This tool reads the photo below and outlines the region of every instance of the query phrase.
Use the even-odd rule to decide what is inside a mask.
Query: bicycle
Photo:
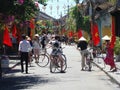
[[[38,66],[43,67],[47,66],[49,63],[49,55],[46,50],[45,48],[45,50],[41,50],[39,56],[39,62],[36,63]],[[29,65],[30,63],[30,67],[32,62],[35,58],[34,55],[31,55]]]
[[[93,50],[93,55],[94,59],[97,59],[97,62],[100,66],[101,64],[102,69],[106,68],[106,64],[105,64],[104,60],[106,56],[106,53],[103,53],[103,50],[99,47],[94,47]]]
[[[55,73],[57,71],[55,70],[61,71],[61,63],[58,57],[58,55],[54,55],[51,57],[53,57],[51,61],[50,62],[50,71],[51,73]],[[63,70],[64,72],[67,68],[67,60],[65,55],[63,54],[62,53],[63,63]]]
[[[85,55],[86,58],[86,66],[85,66],[85,70],[91,71],[92,68],[93,56],[92,56],[92,52],[88,50],[87,51]],[[91,50],[91,49],[90,49]]]
[[[49,54],[47,52],[46,47],[45,49],[41,49],[40,55],[39,58],[39,62],[37,64],[41,67],[46,67],[49,63]]]

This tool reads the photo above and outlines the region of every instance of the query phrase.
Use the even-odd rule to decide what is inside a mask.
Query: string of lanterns
[[[46,11],[50,13],[52,15],[55,8],[56,10],[54,11],[57,11],[53,13],[57,13],[55,14],[59,15],[61,11],[59,10],[62,10],[64,14],[68,13],[68,9],[67,11],[68,7],[68,6],[72,6],[70,5],[69,4],[69,0],[65,0],[66,4],[61,5],[63,4],[59,5],[61,4],[59,4],[60,0],[51,0],[50,3],[51,1],[51,5],[44,6],[43,4],[43,6],[39,6],[40,10],[46,13]],[[58,3],[56,5],[52,5],[53,1],[54,2]]]

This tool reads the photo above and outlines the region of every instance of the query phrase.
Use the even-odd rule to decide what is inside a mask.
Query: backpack
[[[59,43],[57,42],[56,42],[52,45],[57,48],[59,47]]]

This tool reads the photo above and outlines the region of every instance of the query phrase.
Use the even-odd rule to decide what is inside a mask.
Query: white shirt
[[[23,41],[20,41],[18,50],[22,52],[27,52],[31,51],[32,48],[29,42],[30,41],[25,40],[21,40]]]

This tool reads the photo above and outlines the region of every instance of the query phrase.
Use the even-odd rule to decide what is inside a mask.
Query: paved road
[[[81,67],[80,56],[81,58],[79,51],[76,50],[75,46],[65,46],[64,53],[66,54],[67,58],[68,67],[66,73],[57,73],[53,74],[49,72],[49,66],[48,66],[44,68],[39,67],[37,64],[33,63],[31,68],[30,66],[29,69],[29,74],[25,74],[20,72],[20,66],[15,67],[11,73],[7,74],[6,75],[1,81],[0,79],[0,90],[120,90],[120,87],[113,82],[111,81],[109,77],[107,77],[105,73],[95,66],[93,67],[91,72],[87,71],[81,71]]]

